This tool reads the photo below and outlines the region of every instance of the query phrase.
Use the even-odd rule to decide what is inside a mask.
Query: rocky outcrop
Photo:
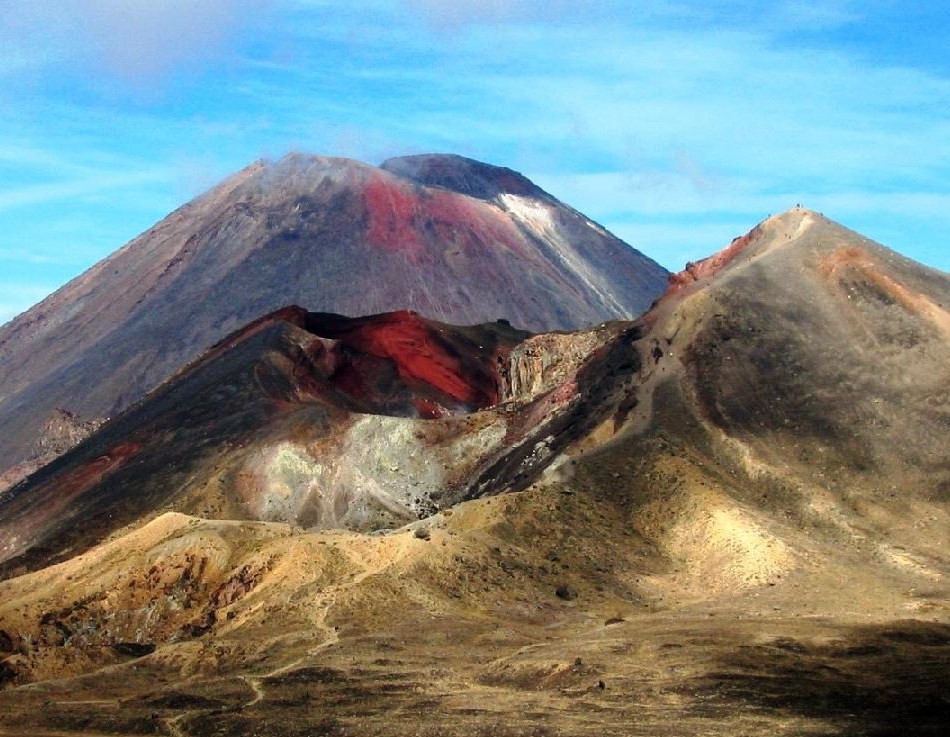
[[[0,494],[45,465],[51,462],[90,435],[104,423],[105,419],[84,420],[74,413],[58,407],[50,416],[34,446],[30,455],[26,460],[0,473]]]
[[[502,378],[501,401],[512,401],[529,402],[567,382],[603,341],[604,329],[597,329],[573,333],[549,333],[531,337],[518,345],[510,353]]]

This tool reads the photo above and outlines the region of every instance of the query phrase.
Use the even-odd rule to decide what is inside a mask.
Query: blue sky
[[[801,203],[925,263],[950,272],[950,13],[941,2],[732,0],[627,2],[378,0],[354,4],[324,0],[70,0],[3,0],[0,11],[0,322],[22,311],[223,177],[256,159],[298,150],[378,162],[389,156],[433,151],[452,152],[515,168],[672,270],[709,254],[768,215]]]

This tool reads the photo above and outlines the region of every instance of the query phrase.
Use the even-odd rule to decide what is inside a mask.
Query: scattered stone
[[[431,537],[431,531],[427,528],[419,528],[414,531],[415,537],[421,540],[429,540]]]
[[[6,661],[0,661],[0,687],[10,682],[13,682],[17,675],[16,669]]]
[[[137,658],[153,653],[157,646],[153,643],[119,642],[112,645],[113,650],[118,654]]]

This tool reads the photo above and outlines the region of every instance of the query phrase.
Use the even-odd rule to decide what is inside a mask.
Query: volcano
[[[273,163],[257,162],[183,207],[0,330],[0,470],[27,459],[43,441],[43,426],[63,410],[90,423],[120,412],[234,330],[263,314],[297,303],[315,311],[361,315],[408,309],[445,323],[472,324],[504,319],[528,331],[572,329],[639,315],[666,288],[665,270],[512,170],[453,156],[423,156],[389,160],[378,168],[350,160],[294,154]]]
[[[797,208],[764,221],[716,254],[681,271],[645,316],[577,331],[531,335],[499,321],[459,329],[407,311],[352,318],[288,307],[244,326],[55,461],[0,496],[3,566],[0,590],[0,705],[10,734],[493,734],[650,735],[685,734],[943,735],[950,721],[945,682],[950,672],[950,461],[945,440],[950,421],[950,276],[915,263],[815,213]],[[445,182],[441,166],[419,160],[412,176]],[[469,196],[493,195],[476,177]]]

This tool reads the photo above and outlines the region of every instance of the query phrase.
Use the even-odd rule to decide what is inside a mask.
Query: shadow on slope
[[[763,644],[744,645],[722,661],[721,668],[689,684],[704,701],[702,709],[717,709],[729,702],[777,715],[792,714],[829,721],[845,733],[871,737],[942,736],[950,729],[950,697],[945,686],[950,678],[950,624],[906,620],[880,625],[854,627],[844,631],[840,638],[818,642],[782,637]]]

